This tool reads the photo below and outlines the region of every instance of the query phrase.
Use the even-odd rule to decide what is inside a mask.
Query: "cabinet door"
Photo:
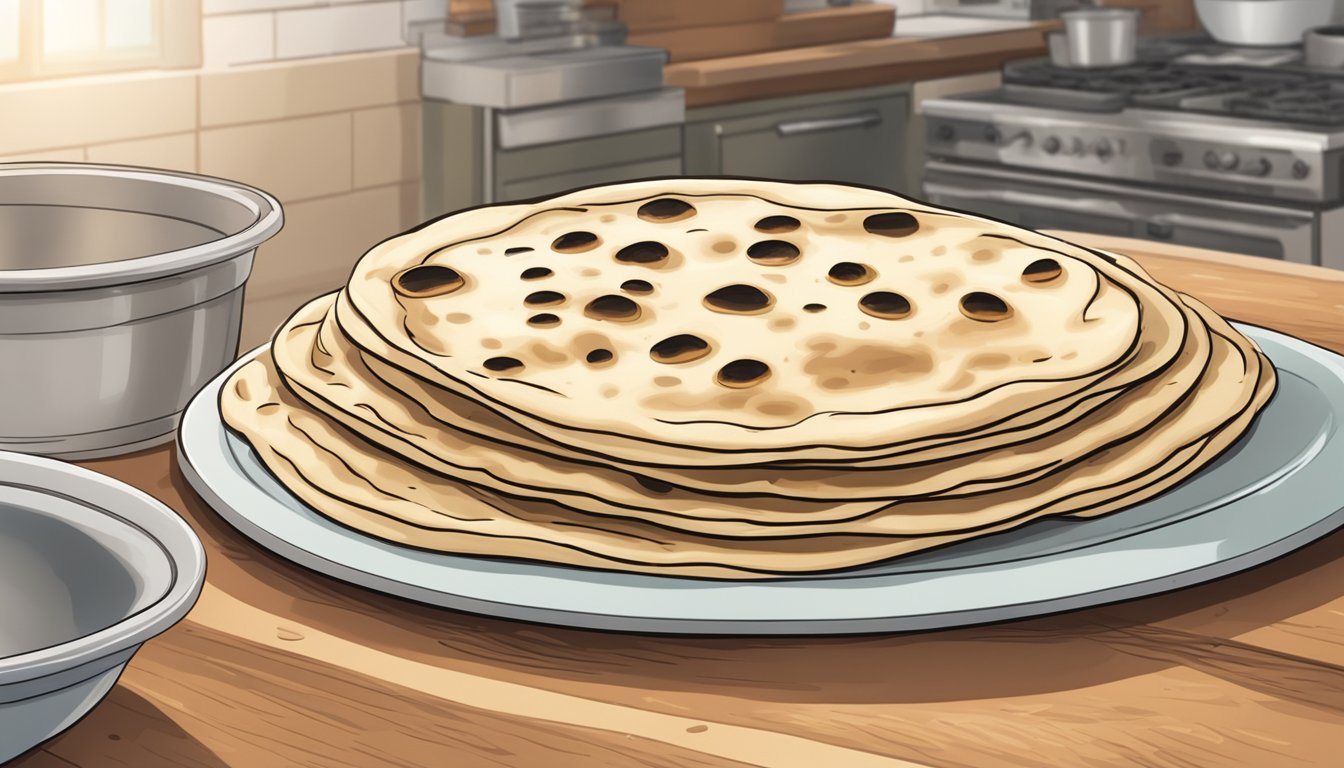
[[[678,175],[681,171],[682,142],[680,126],[667,126],[657,128],[509,150],[497,150],[494,156],[496,176],[493,186],[494,201],[507,201],[548,195],[582,186],[619,182],[654,176]]]
[[[922,194],[931,203],[994,217],[1028,228],[1077,231],[1162,241],[1192,247],[1231,252],[1310,264],[1315,262],[1317,226],[1313,211],[1230,201],[1188,199],[1164,192],[1136,189],[1110,183],[1042,178],[1037,174],[993,171],[975,166],[930,162]]]
[[[688,145],[694,143],[700,150],[700,157],[688,158],[686,173],[847,182],[898,190],[902,187],[908,100],[904,94],[885,97],[828,103],[707,122],[688,127]]]
[[[670,157],[660,159],[602,167],[580,171],[502,181],[498,200],[520,200],[553,195],[576,188],[660,176],[674,176],[680,174],[681,164],[679,157]]]

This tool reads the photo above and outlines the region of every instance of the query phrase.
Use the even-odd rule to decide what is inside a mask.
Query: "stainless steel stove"
[[[1307,69],[1294,49],[1239,51],[1196,41],[1167,41],[1146,46],[1133,66],[1097,71],[1066,70],[1041,59],[1010,62],[1004,69],[1001,89],[929,100],[923,106],[928,128],[924,196],[933,203],[980,212],[1034,228],[1062,228],[1160,240],[1344,269],[1344,72]]]

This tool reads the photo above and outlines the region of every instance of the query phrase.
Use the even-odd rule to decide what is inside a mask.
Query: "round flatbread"
[[[220,392],[220,413],[285,487],[314,509],[348,527],[409,546],[470,555],[522,558],[577,566],[712,578],[757,578],[834,571],[1007,530],[1043,517],[1102,515],[1151,498],[1194,474],[1244,434],[1275,388],[1275,371],[1255,346],[1208,307],[1156,283],[1132,260],[865,188],[720,179],[675,179],[600,187],[526,205],[488,207],[455,214],[379,244],[360,261],[345,288],[304,305],[277,331],[269,351],[238,370]]]
[[[1211,433],[1183,443],[1149,451],[1158,461],[1141,474],[1116,473],[1114,463],[1130,460],[1126,451],[1110,451],[1091,458],[1065,479],[1057,476],[975,500],[925,501],[917,505],[945,507],[941,512],[921,511],[964,520],[969,512],[1007,504],[1017,514],[984,526],[922,536],[893,536],[877,531],[782,538],[728,539],[699,535],[630,520],[591,518],[542,502],[514,499],[451,481],[411,464],[387,461],[384,454],[321,415],[304,408],[286,392],[265,358],[243,366],[221,394],[221,409],[228,423],[250,440],[268,469],[301,500],[345,526],[405,545],[462,554],[530,559],[594,568],[710,578],[747,579],[827,572],[876,562],[970,538],[1005,531],[1051,514],[1104,514],[1164,492],[1227,448],[1243,432],[1273,389],[1258,380],[1250,405],[1224,419]]]
[[[433,383],[496,408],[538,434],[610,455],[675,453],[681,463],[743,463],[784,459],[850,461],[892,444],[976,428],[984,412],[1015,413],[1068,395],[1084,381],[1120,367],[1136,353],[1143,323],[1182,322],[1172,298],[1105,257],[999,224],[922,207],[885,193],[834,186],[687,180],[670,196],[665,183],[653,182],[582,191],[543,204],[480,209],[458,214],[375,248],[356,267],[339,311],[342,325],[359,344],[388,344],[393,364],[411,359],[435,372]],[[680,205],[683,219],[664,214]]]
[[[581,463],[532,451],[519,442],[486,439],[454,426],[470,420],[432,413],[426,403],[440,402],[424,390],[410,398],[371,374],[359,356],[333,332],[326,296],[303,308],[278,332],[272,355],[283,382],[301,401],[386,451],[451,478],[512,495],[548,500],[579,511],[610,516],[629,516],[716,535],[797,535],[799,525],[810,531],[862,517],[898,502],[940,495],[969,495],[1022,483],[1086,457],[1108,445],[1150,429],[1205,382],[1201,395],[1217,390],[1233,393],[1239,384],[1217,365],[1210,365],[1211,337],[1206,326],[1191,340],[1175,368],[1094,411],[1044,441],[1013,441],[996,448],[941,461],[919,461],[903,467],[869,471],[794,469],[784,473],[761,473],[758,468],[697,470],[669,476],[677,482],[661,486],[649,482],[649,477],[594,463]],[[1211,386],[1204,378],[1222,374]],[[706,479],[719,481],[706,489]],[[909,532],[926,532],[922,525]]]

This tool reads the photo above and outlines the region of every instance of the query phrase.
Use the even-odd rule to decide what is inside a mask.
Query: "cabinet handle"
[[[870,127],[880,125],[883,120],[882,115],[875,109],[851,115],[833,118],[829,118],[793,121],[776,124],[775,129],[778,135],[783,137],[852,128]]]

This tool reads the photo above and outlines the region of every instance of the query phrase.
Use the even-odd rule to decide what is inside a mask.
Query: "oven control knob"
[[[1215,170],[1230,171],[1234,170],[1238,167],[1240,160],[1239,156],[1234,152],[1225,150],[1223,151],[1217,151],[1209,150],[1205,156],[1205,163],[1208,168]]]
[[[1183,160],[1183,154],[1178,150],[1171,150],[1163,153],[1161,157],[1161,161],[1165,166],[1172,167],[1179,165]]]
[[[1069,156],[1082,155],[1085,151],[1085,145],[1081,138],[1075,137],[1069,141],[1062,151],[1064,155]]]
[[[1109,160],[1114,154],[1114,149],[1110,142],[1105,139],[1101,139],[1096,143],[1094,150],[1096,155],[1100,160],[1105,161]]]
[[[940,141],[949,142],[954,140],[956,133],[954,128],[948,124],[941,124],[936,128],[935,135]]]
[[[1309,164],[1302,160],[1297,160],[1293,163],[1292,170],[1293,176],[1298,179],[1304,179],[1308,177],[1311,171]]]
[[[1261,158],[1249,164],[1246,171],[1249,175],[1262,177],[1270,175],[1273,169],[1271,161],[1266,158]]]
[[[1044,140],[1042,147],[1047,154],[1056,154],[1061,150],[1062,144],[1060,139],[1054,136],[1050,136]]]
[[[998,128],[991,126],[987,126],[984,131],[984,141],[992,145],[996,145],[1000,143],[1002,139],[1002,135]]]
[[[1165,222],[1149,221],[1146,226],[1147,234],[1151,237],[1164,240],[1172,238],[1176,232],[1173,225]]]

